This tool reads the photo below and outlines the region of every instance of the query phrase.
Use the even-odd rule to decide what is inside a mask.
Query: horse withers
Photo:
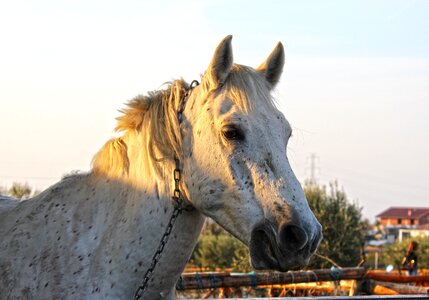
[[[45,299],[131,299],[150,268],[152,274],[141,296],[145,299],[170,299],[175,297],[174,287],[196,243],[206,217],[210,217],[249,247],[252,266],[256,269],[269,269],[284,271],[304,267],[322,239],[321,227],[309,207],[301,187],[292,170],[287,158],[286,149],[291,133],[291,127],[281,112],[275,107],[271,93],[279,80],[284,64],[284,47],[279,43],[264,63],[255,69],[233,63],[231,37],[227,36],[219,45],[208,68],[202,77],[200,85],[192,87],[182,80],[173,81],[163,90],[156,91],[131,99],[118,120],[117,130],[123,134],[107,142],[95,156],[89,173],[69,176],[32,199],[17,204],[10,200],[0,200],[0,298]],[[171,198],[179,193],[185,202],[195,208],[178,215],[173,227],[169,226],[176,204]],[[153,269],[153,258],[166,231],[170,232]]]

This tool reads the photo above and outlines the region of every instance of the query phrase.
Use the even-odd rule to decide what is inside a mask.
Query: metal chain
[[[136,290],[134,299],[140,299],[146,289],[147,289],[149,281],[153,273],[155,268],[161,257],[161,255],[172,231],[174,223],[176,222],[178,216],[182,213],[185,208],[184,205],[184,201],[181,195],[180,187],[179,186],[181,178],[181,172],[179,168],[178,169],[179,162],[176,158],[176,167],[174,170],[174,175],[175,187],[174,192],[172,197],[176,204],[174,210],[164,233],[161,239],[157,250],[152,258],[151,264],[145,274],[141,284]]]
[[[142,281],[140,285],[137,289],[135,293],[134,299],[136,300],[141,298],[146,289],[148,288],[149,282],[158,263],[160,259],[165,246],[168,240],[174,225],[178,217],[184,210],[191,211],[195,208],[190,204],[186,206],[180,190],[181,172],[180,165],[180,161],[175,157],[175,168],[173,173],[175,184],[175,186],[172,198],[175,201],[174,210],[167,225],[166,229],[161,239],[156,252],[155,253],[152,258],[151,264],[145,273]],[[186,92],[181,100],[180,106],[178,112],[178,118],[180,124],[182,120],[182,114],[184,107],[185,101],[189,94],[189,91],[199,84],[195,79],[190,85],[190,89]]]

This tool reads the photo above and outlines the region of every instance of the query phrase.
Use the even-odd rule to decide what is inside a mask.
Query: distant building
[[[419,225],[415,227],[417,228],[405,228],[399,229],[398,240],[401,241],[404,239],[410,238],[423,237],[429,237],[429,224],[425,224],[423,225]]]
[[[429,224],[429,208],[415,207],[391,207],[376,216],[380,223],[382,225],[386,227],[409,228],[415,228],[422,225]]]

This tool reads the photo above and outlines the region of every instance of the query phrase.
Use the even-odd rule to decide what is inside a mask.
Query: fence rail
[[[369,270],[366,274],[365,277],[370,278],[374,280],[386,282],[401,283],[429,283],[429,275],[411,276],[392,275],[388,274],[381,274],[378,272]]]
[[[333,281],[353,279],[358,280],[362,279],[365,274],[365,268],[343,268],[341,269],[334,268],[330,269],[325,269],[306,271],[292,271],[281,273],[251,273],[247,274],[223,272],[191,273],[183,273],[176,286],[176,290],[184,290],[201,289],[225,287],[254,287],[262,285],[287,284],[311,282]]]
[[[364,268],[334,268],[330,269],[325,269],[306,271],[292,271],[281,273],[235,273],[225,272],[183,273],[176,286],[177,291],[203,289],[248,287],[283,285],[316,282],[336,281],[345,280],[355,280],[361,283],[357,289],[372,296],[359,296],[359,299],[429,299],[429,287],[407,285],[403,284],[413,282],[425,285],[429,284],[429,276],[412,276],[390,275],[383,274],[373,271],[366,272]],[[333,299],[337,300],[354,298],[352,297],[322,297],[326,300]],[[299,297],[294,297],[295,300],[300,299]],[[352,286],[356,287],[356,283]]]
[[[429,299],[429,296],[425,295],[395,295],[391,296],[379,295],[371,295],[367,296],[358,296],[354,297],[346,296],[333,296],[311,297],[293,297],[292,299],[295,300],[350,300],[361,299],[376,300],[403,300],[407,299],[414,300],[425,300]],[[287,300],[291,300],[291,297],[283,297],[277,298],[278,297],[274,298],[232,298],[235,300]],[[186,300],[192,300],[191,298]],[[195,300],[197,299],[192,299]]]

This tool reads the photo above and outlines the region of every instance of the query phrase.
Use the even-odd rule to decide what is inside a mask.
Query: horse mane
[[[183,96],[189,88],[187,83],[182,79],[167,83],[167,88],[162,90],[152,91],[145,95],[138,95],[126,104],[126,108],[119,110],[122,114],[117,120],[116,132],[124,132],[123,136],[109,140],[95,156],[92,161],[92,170],[96,173],[109,174],[117,176],[127,175],[129,170],[128,147],[125,140],[128,133],[137,132],[145,129],[147,143],[148,159],[156,162],[165,159],[182,158],[182,147],[179,124],[177,114],[181,100]],[[156,163],[151,164],[156,167]]]
[[[120,177],[128,174],[129,170],[128,146],[126,142],[127,134],[144,130],[147,155],[150,164],[160,175],[161,167],[157,162],[167,159],[172,161],[176,157],[182,160],[182,142],[177,114],[182,97],[189,89],[189,85],[181,78],[168,84],[166,89],[149,92],[146,96],[138,95],[127,103],[125,108],[119,111],[123,114],[117,118],[118,123],[114,131],[124,132],[123,136],[109,140],[95,156],[92,161],[92,170],[96,173],[107,174]],[[201,85],[201,92],[206,101],[212,93],[223,93],[245,112],[252,111],[255,106],[264,105],[274,109],[273,97],[271,97],[270,88],[267,82],[259,72],[252,68],[242,65],[234,64],[231,71],[222,87],[216,90],[212,89],[213,83],[211,78],[204,76]]]

